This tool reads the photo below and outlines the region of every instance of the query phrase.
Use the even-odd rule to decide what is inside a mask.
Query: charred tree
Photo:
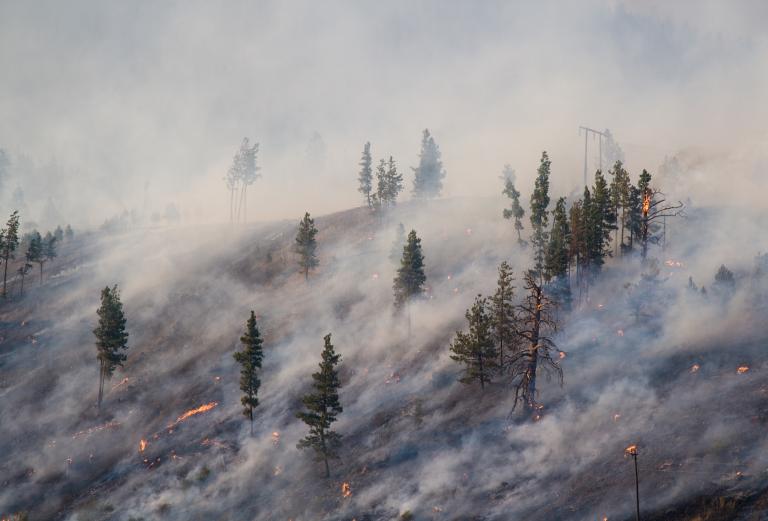
[[[536,401],[537,385],[537,374],[541,368],[548,376],[554,374],[562,386],[563,376],[562,369],[553,354],[557,346],[549,335],[557,331],[557,323],[553,311],[553,303],[544,293],[542,285],[538,280],[538,274],[529,269],[524,276],[526,296],[523,302],[517,305],[518,323],[516,332],[524,346],[510,358],[510,373],[514,383],[515,395],[513,410],[521,401],[527,413],[533,414],[539,408]]]

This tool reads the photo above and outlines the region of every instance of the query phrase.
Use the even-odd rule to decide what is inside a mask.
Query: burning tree
[[[260,384],[258,373],[262,366],[263,355],[262,342],[258,328],[254,311],[251,312],[246,324],[246,333],[239,339],[244,349],[233,354],[235,361],[241,365],[240,378],[240,388],[244,395],[240,398],[243,406],[243,415],[249,419],[251,436],[253,433],[254,408],[259,404],[257,396]]]
[[[651,233],[654,227],[658,227],[659,221],[663,221],[665,226],[666,217],[675,217],[681,215],[683,211],[683,203],[679,201],[673,204],[666,201],[662,192],[650,187],[650,180],[651,176],[644,170],[640,180],[640,186],[638,187],[642,195],[641,220],[640,230],[641,252],[642,259],[646,259],[648,243],[651,239]]]
[[[517,346],[517,337],[515,333],[516,323],[516,316],[513,301],[515,287],[513,283],[514,279],[512,270],[507,262],[503,261],[497,270],[499,274],[496,291],[490,299],[490,314],[492,326],[492,332],[498,351],[498,371],[503,371],[506,365],[507,352],[513,352]]]
[[[307,281],[309,271],[319,265],[319,261],[316,254],[317,244],[315,238],[318,232],[317,228],[314,225],[314,221],[306,211],[304,218],[299,223],[295,246],[296,251],[299,255],[299,265]]]
[[[553,303],[544,293],[542,286],[538,281],[538,274],[532,270],[528,270],[524,278],[525,284],[524,288],[528,293],[523,302],[517,305],[518,320],[516,333],[524,345],[510,357],[509,371],[515,386],[515,397],[513,410],[521,400],[528,413],[536,410],[536,386],[537,372],[540,367],[549,374],[554,373],[562,386],[563,375],[561,366],[551,354],[558,348],[548,333],[557,331],[557,323],[553,313]]]
[[[298,443],[297,448],[302,449],[309,448],[314,450],[318,460],[324,462],[326,478],[330,476],[329,459],[338,457],[337,450],[340,446],[341,436],[329,428],[343,410],[339,400],[338,390],[341,386],[336,368],[342,357],[334,352],[334,347],[331,343],[331,334],[324,336],[324,348],[322,352],[322,360],[319,365],[320,370],[312,375],[313,381],[313,391],[302,398],[306,411],[299,412],[296,416],[309,426],[309,434]]]
[[[522,239],[521,232],[524,228],[522,223],[522,219],[525,213],[523,208],[520,203],[520,192],[515,188],[514,179],[514,172],[509,165],[505,165],[503,172],[503,178],[505,183],[505,187],[502,193],[511,199],[511,207],[503,210],[503,217],[506,219],[514,219],[514,227],[517,233],[519,246],[523,246],[528,245],[526,241]]]
[[[14,253],[19,243],[19,216],[18,211],[13,211],[5,226],[0,232],[0,256],[4,263],[3,286],[3,297],[7,296],[6,288],[7,280],[7,274],[9,262],[14,258]]]
[[[111,377],[116,367],[122,366],[127,357],[122,351],[127,349],[128,334],[126,330],[126,319],[124,315],[118,287],[116,284],[113,288],[105,287],[101,293],[101,305],[96,312],[99,318],[97,327],[93,331],[96,338],[97,355],[100,365],[100,372],[98,398],[98,407],[100,408],[103,396],[104,381]]]
[[[492,332],[492,319],[488,311],[488,300],[478,294],[472,307],[465,313],[469,326],[469,333],[457,331],[455,339],[450,348],[452,359],[465,365],[464,374],[460,379],[461,383],[469,384],[478,381],[483,390],[486,383],[490,383],[492,374],[498,370],[498,364],[496,359],[498,355]]]

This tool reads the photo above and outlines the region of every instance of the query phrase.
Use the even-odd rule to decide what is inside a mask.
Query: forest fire
[[[748,372],[749,370],[749,366],[745,365],[744,365],[737,367],[737,373],[740,374],[744,374]]]
[[[634,444],[629,446],[625,449],[625,455],[627,455],[636,456],[638,452],[637,451],[637,445]]]
[[[344,498],[348,498],[352,495],[350,483],[345,482],[341,485],[342,497]]]
[[[643,198],[642,209],[643,215],[647,216],[649,212],[651,204],[651,194],[647,192],[643,194]]]
[[[94,433],[109,429],[115,428],[119,427],[120,423],[114,420],[112,420],[104,424],[86,429],[73,434],[72,438],[75,439],[87,437]]]
[[[167,428],[172,428],[180,423],[193,416],[209,411],[218,405],[218,402],[214,401],[189,410],[184,413],[176,419],[176,421],[170,424]]]
[[[142,453],[144,452],[148,444],[148,442],[144,439],[142,438],[139,443],[139,452]]]

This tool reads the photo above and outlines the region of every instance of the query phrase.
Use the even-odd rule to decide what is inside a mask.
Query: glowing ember
[[[618,329],[620,330],[617,330],[617,334],[619,337],[623,337],[624,335],[624,331],[622,329]]]
[[[472,234],[472,228],[467,228],[465,231],[466,235],[468,235],[468,236]]]
[[[559,359],[563,359],[566,358],[567,354],[567,353],[563,351],[559,351],[559,355],[558,353]]]
[[[84,430],[78,432],[73,434],[72,438],[75,439],[82,438],[86,438],[92,434],[108,429],[116,428],[121,424],[113,419],[110,422]]]
[[[602,309],[604,306],[604,304],[598,304],[597,307],[597,309]]]
[[[743,365],[738,367],[737,372],[739,374],[743,374],[749,371],[749,366]]]
[[[280,440],[280,433],[276,431],[273,431],[271,435],[271,440],[273,445],[276,446],[279,444]]]
[[[142,453],[144,452],[148,444],[148,443],[145,439],[141,439],[139,443],[139,452]]]
[[[651,204],[651,195],[649,192],[645,192],[643,196],[642,210],[643,214],[647,216],[649,212]]]
[[[447,280],[451,280],[452,279],[452,275],[448,275],[447,278]]]
[[[681,261],[671,260],[665,260],[665,265],[669,267],[674,267],[679,268],[683,267],[683,263]]]
[[[196,408],[191,409],[187,411],[177,418],[177,420],[168,426],[169,429],[180,423],[193,416],[209,411],[218,405],[218,402],[213,401],[207,404],[204,404]]]
[[[279,476],[282,472],[282,467],[280,466],[275,466],[273,471],[273,475],[275,476]]]
[[[699,371],[700,367],[700,365],[696,363],[695,363],[691,366],[690,371],[690,373],[695,373]]]
[[[351,497],[352,494],[350,484],[346,482],[344,482],[341,487],[342,495],[343,498],[347,498]]]
[[[621,418],[621,414],[619,413],[617,413],[613,415],[613,421],[616,422]]]
[[[625,449],[625,454],[627,455],[636,456],[638,452],[637,449],[637,445],[634,444],[629,446]]]

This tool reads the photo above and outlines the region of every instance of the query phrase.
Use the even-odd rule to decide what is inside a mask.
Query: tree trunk
[[[3,297],[7,296],[6,295],[6,293],[7,271],[9,259],[8,257],[5,257],[4,261],[5,261],[4,269],[3,290]]]
[[[98,393],[97,408],[100,410],[101,405],[103,397],[104,377],[105,379],[104,363],[102,360],[100,363],[100,371],[99,388]]]

